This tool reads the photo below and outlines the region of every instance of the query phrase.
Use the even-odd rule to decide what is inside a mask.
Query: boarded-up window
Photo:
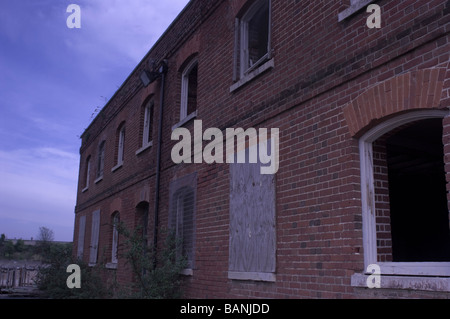
[[[118,241],[119,235],[118,228],[120,221],[120,216],[119,212],[117,212],[113,214],[112,222],[113,220],[113,228],[112,233],[113,231],[112,242],[112,260],[111,258],[112,263],[117,263],[118,261]]]
[[[84,258],[83,257],[84,248],[85,228],[86,220],[86,216],[81,216],[79,220],[78,238],[77,249],[77,257],[80,259]]]
[[[235,163],[230,165],[230,232],[229,255],[229,279],[240,279],[270,281],[275,281],[273,273],[276,269],[276,234],[275,227],[276,223],[275,216],[275,175],[260,174],[260,163]],[[249,152],[247,148],[246,153],[247,160]]]
[[[195,210],[197,175],[196,173],[192,174],[171,182],[170,187],[170,204],[169,227],[180,242],[179,251],[177,252],[178,256],[184,256],[187,260],[187,268],[192,269],[194,265],[195,253],[194,249],[195,233]]]
[[[95,265],[97,261],[98,251],[99,232],[100,224],[100,210],[97,210],[93,212],[92,217],[91,238],[90,249],[90,253],[89,264],[91,265]]]

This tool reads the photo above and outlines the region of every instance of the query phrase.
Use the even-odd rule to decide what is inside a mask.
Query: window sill
[[[229,271],[228,274],[228,279],[237,280],[242,280],[259,281],[272,282],[276,282],[276,275],[273,273],[253,272],[239,272]]]
[[[105,266],[105,268],[110,269],[117,269],[117,262],[109,262],[111,263],[107,263]]]
[[[184,269],[180,271],[180,275],[189,276],[193,276],[193,269]]]
[[[182,126],[188,122],[192,119],[196,117],[197,117],[197,111],[194,111],[172,127],[172,131],[176,129],[177,128]]]
[[[357,12],[364,7],[368,5],[372,2],[374,2],[374,0],[359,0],[348,8],[338,14],[338,21],[340,22]]]
[[[103,176],[101,176],[97,178],[94,182],[96,184],[103,180]]]
[[[153,143],[151,140],[149,143],[143,146],[134,153],[137,155],[139,155],[140,154],[149,148],[153,145]]]
[[[111,169],[111,172],[113,172],[117,170],[123,166],[123,162],[121,163],[120,163],[115,166]]]
[[[274,68],[274,58],[272,58],[257,68],[247,74],[238,81],[231,86],[230,89],[230,93],[231,93],[238,89],[258,76],[268,70]]]
[[[450,292],[450,278],[434,277],[399,276],[380,275],[380,288],[371,288],[374,289],[397,289],[420,290],[424,291],[445,292]],[[351,286],[353,287],[368,288],[367,284],[367,280],[370,275],[360,274],[362,273],[358,273],[351,276]]]
[[[82,193],[86,192],[89,188],[89,186],[87,186],[81,190]]]

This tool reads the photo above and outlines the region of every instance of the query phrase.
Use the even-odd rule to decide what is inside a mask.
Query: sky
[[[7,238],[31,239],[37,237],[41,226],[52,230],[56,241],[72,241],[78,180],[80,136],[98,112],[108,101],[188,2],[187,0],[2,0],[0,12],[0,234],[5,234]],[[80,7],[80,28],[69,28],[66,20],[72,21],[74,11],[66,9],[71,3]]]

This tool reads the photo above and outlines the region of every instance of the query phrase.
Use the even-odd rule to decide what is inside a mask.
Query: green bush
[[[43,298],[58,299],[89,299],[108,298],[110,295],[102,280],[98,267],[89,267],[86,263],[73,259],[72,254],[72,244],[62,244],[48,243],[42,248],[43,260],[44,266],[40,267],[37,277],[37,288],[41,290]],[[67,271],[67,267],[71,264],[76,264],[80,266],[81,274],[81,289],[71,289],[67,287],[67,278],[71,275]]]
[[[186,267],[186,259],[179,257],[177,253],[180,242],[176,240],[174,235],[168,233],[163,247],[156,251],[142,239],[142,230],[138,227],[131,232],[124,227],[122,222],[118,228],[119,233],[125,237],[125,242],[123,246],[125,252],[123,256],[131,267],[136,280],[130,287],[120,287],[118,297],[121,298],[146,299],[173,299],[182,297],[182,292],[181,287],[182,281],[179,273]]]

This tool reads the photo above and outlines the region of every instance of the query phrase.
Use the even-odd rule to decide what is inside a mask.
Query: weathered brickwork
[[[74,255],[78,250],[81,216],[86,216],[83,257],[88,262],[91,248],[92,211],[100,210],[98,261],[111,263],[113,234],[112,217],[115,212],[120,212],[120,220],[130,227],[138,226],[137,208],[145,202],[149,208],[147,240],[153,242],[157,161],[158,121],[163,100],[161,159],[158,216],[158,239],[169,223],[169,183],[192,173],[197,173],[195,216],[194,268],[191,275],[185,277],[185,297],[192,298],[449,298],[449,290],[405,289],[383,286],[379,289],[371,289],[352,283],[352,276],[364,273],[365,234],[362,206],[359,138],[372,128],[398,115],[421,110],[448,110],[450,103],[450,1],[440,0],[372,1],[381,7],[381,28],[369,29],[366,24],[369,14],[363,8],[339,23],[337,15],[349,7],[347,1],[271,1],[271,55],[273,66],[238,88],[232,90],[235,47],[235,23],[254,1],[250,0],[214,1],[192,0],[131,74],[82,135],[80,170],[74,234]],[[171,151],[176,142],[171,140],[172,129],[180,120],[180,106],[182,73],[188,63],[196,58],[198,62],[197,111],[195,119],[202,120],[203,128],[280,128],[279,169],[275,176],[276,194],[276,268],[274,281],[243,280],[231,279],[228,273],[230,229],[230,181],[229,164],[175,164],[171,158]],[[389,198],[381,169],[373,174],[381,182],[375,188],[379,233],[379,261],[392,261],[389,220]],[[149,68],[150,59],[160,64],[165,58],[168,67],[163,91],[160,78],[144,88],[139,78],[141,71]],[[144,107],[153,100],[152,145],[142,150]],[[443,116],[444,158],[447,182],[450,182],[450,116]],[[119,256],[117,265],[107,267],[107,273],[114,274],[120,283],[133,279],[128,264]],[[123,122],[125,126],[123,165],[117,168],[118,128]],[[98,180],[98,148],[103,140],[105,144],[103,177]],[[375,166],[386,161],[374,146]],[[91,156],[89,184],[86,189],[87,156]],[[181,125],[193,132],[193,119]]]

